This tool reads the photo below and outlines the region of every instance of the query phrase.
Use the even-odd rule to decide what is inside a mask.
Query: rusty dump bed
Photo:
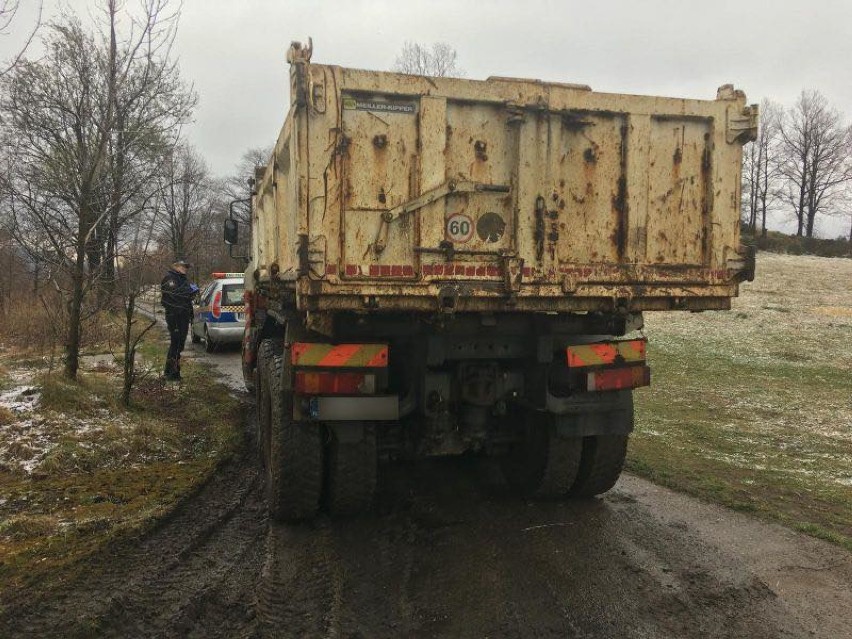
[[[423,77],[311,64],[309,50],[295,46],[290,51],[291,107],[269,164],[258,172],[254,205],[253,261],[248,271],[258,283],[279,282],[296,289],[299,309],[313,311],[429,311],[451,308],[457,311],[589,311],[726,308],[751,269],[751,260],[739,243],[741,146],[755,136],[757,110],[730,86],[721,87],[714,101],[598,93],[584,86],[505,78],[482,81]]]

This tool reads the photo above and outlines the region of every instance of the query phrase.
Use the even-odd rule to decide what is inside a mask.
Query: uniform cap
[[[193,265],[191,263],[183,259],[179,259],[172,262],[172,266],[180,266],[188,268],[189,268]]]

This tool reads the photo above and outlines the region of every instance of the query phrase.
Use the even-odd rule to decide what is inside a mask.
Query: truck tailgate
[[[295,97],[292,130],[275,151],[302,167],[274,183],[296,189],[300,238],[284,236],[276,252],[282,264],[301,250],[300,291],[304,305],[317,309],[364,307],[428,309],[448,293],[469,309],[512,305],[540,310],[605,310],[625,299],[631,308],[726,308],[747,268],[748,257],[738,242],[742,144],[755,136],[757,110],[746,105],[744,95],[726,84],[712,101],[597,93],[585,87],[500,78],[479,81],[399,75],[296,62],[291,72]]]

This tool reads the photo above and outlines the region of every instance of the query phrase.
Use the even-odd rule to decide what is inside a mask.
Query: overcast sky
[[[185,0],[176,47],[183,75],[193,83],[201,101],[188,135],[217,174],[229,173],[246,148],[271,145],[286,115],[288,68],[284,57],[290,41],[314,38],[314,62],[388,70],[405,41],[446,42],[455,47],[467,77],[478,79],[499,75],[588,84],[595,90],[713,99],[718,86],[728,82],[746,91],[751,103],[767,97],[789,106],[802,89],[818,89],[849,118],[852,114],[852,0],[590,0],[581,1],[356,0],[287,2],[276,0]],[[13,50],[18,32],[0,38],[0,58],[6,58]],[[85,14],[98,0],[66,0],[63,4]],[[61,2],[45,0],[45,17],[55,16]],[[18,30],[25,28],[27,16],[21,13]]]

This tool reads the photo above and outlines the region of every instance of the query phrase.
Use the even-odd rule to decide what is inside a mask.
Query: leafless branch
[[[12,58],[4,67],[0,68],[0,78],[7,74],[20,63],[33,41],[42,23],[43,7],[43,3],[39,1],[36,19],[23,44],[16,54]],[[0,0],[0,35],[7,35],[12,22],[15,20],[20,8],[20,0]]]
[[[400,73],[436,77],[463,77],[466,73],[458,66],[457,57],[457,50],[448,44],[440,42],[433,43],[431,48],[416,42],[405,42],[402,49],[395,62],[393,70]]]

